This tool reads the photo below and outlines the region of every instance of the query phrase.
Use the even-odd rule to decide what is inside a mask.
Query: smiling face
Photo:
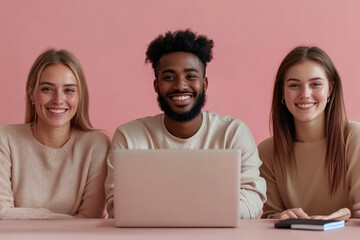
[[[331,86],[326,74],[322,66],[315,62],[308,59],[307,61],[294,65],[285,73],[284,80],[284,88],[283,97],[287,107],[293,116],[294,118],[295,125],[299,122],[310,122],[318,124],[324,124],[325,114],[325,109],[327,102],[327,100],[331,93]]]
[[[191,53],[185,52],[173,52],[163,55],[160,59],[156,72],[157,79],[154,80],[154,88],[158,95],[159,104],[165,115],[176,121],[190,121],[198,115],[205,102],[205,93],[208,84],[207,79],[203,77],[203,65],[197,56]]]
[[[61,127],[70,128],[70,122],[76,113],[79,101],[78,85],[77,80],[70,68],[62,64],[55,64],[45,67],[40,76],[38,87],[33,90],[29,89],[30,98],[35,105],[35,109],[38,116],[37,124],[38,128],[43,127]]]

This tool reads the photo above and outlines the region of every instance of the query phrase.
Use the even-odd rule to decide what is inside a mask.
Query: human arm
[[[236,135],[232,138],[237,140],[231,148],[236,148],[241,149],[242,153],[241,166],[241,178],[240,201],[240,218],[256,218],[260,215],[264,201],[266,200],[266,185],[264,179],[260,176],[259,169],[261,162],[255,142],[251,134],[249,129],[244,125],[240,125],[237,129],[237,137]]]
[[[11,207],[1,206],[0,213],[0,220],[34,220],[55,219],[69,219],[73,218],[73,216],[66,214],[56,213],[44,208],[23,208]]]
[[[113,153],[112,147],[107,158],[107,176],[105,182],[105,193],[106,195],[107,211],[109,219],[114,217],[114,187],[113,174],[114,170],[112,158],[112,151]]]
[[[344,186],[350,188],[349,195],[349,201],[352,213],[352,217],[360,218],[360,174],[359,176],[360,170],[360,144],[359,146],[360,138],[360,123],[354,122],[350,122],[348,126],[349,126],[349,132],[346,143],[346,153],[345,153],[347,164],[347,169],[346,178],[348,185]]]
[[[259,159],[258,163],[258,156],[257,151],[254,151],[249,158],[242,158],[241,175],[240,203],[240,218],[256,218],[260,215],[264,201],[266,200],[266,194],[265,196],[266,188],[265,182],[259,175],[259,171],[258,169],[261,163]],[[247,156],[244,153],[243,156]]]
[[[110,143],[108,137],[104,133],[96,131],[89,134],[87,138],[92,147],[90,165],[88,171],[85,188],[82,197],[80,206],[76,215],[76,217],[97,218],[106,218],[106,205],[104,185],[105,180],[107,171],[107,167],[106,162],[108,151],[110,147]]]
[[[117,149],[122,149],[127,148],[125,138],[122,133],[120,129],[117,129],[113,137],[111,145],[111,148],[107,157],[107,176],[105,182],[105,192],[106,196],[107,210],[109,218],[113,218],[114,216],[114,184],[113,175],[114,171],[113,152]]]
[[[282,200],[280,192],[278,188],[278,181],[283,182],[283,179],[277,179],[275,173],[274,167],[273,165],[274,161],[273,156],[273,139],[269,138],[259,144],[258,148],[259,152],[259,156],[263,163],[260,168],[260,175],[265,179],[267,187],[267,200],[264,204],[262,218],[280,218],[280,214],[286,210],[286,208]]]
[[[15,200],[13,195],[11,179],[17,176],[12,176],[12,163],[10,147],[9,140],[9,136],[3,133],[0,136],[0,219],[56,219],[73,218],[70,215],[52,212],[45,208],[39,208],[17,207],[15,205]]]

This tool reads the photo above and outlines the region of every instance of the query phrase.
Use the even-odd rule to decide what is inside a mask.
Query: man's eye
[[[170,76],[164,76],[163,79],[166,80],[173,80],[174,78],[175,77],[168,75]]]

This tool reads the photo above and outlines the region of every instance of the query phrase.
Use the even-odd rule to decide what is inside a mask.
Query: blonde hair
[[[345,144],[348,133],[347,126],[347,119],[340,76],[330,58],[324,51],[317,47],[308,47],[300,46],[293,49],[284,59],[280,65],[277,74],[274,87],[273,94],[271,116],[273,132],[274,152],[274,158],[281,166],[284,178],[287,173],[286,169],[287,165],[294,164],[294,153],[295,127],[294,118],[287,108],[286,105],[282,104],[284,85],[284,77],[289,68],[306,60],[310,60],[315,62],[322,66],[329,80],[329,84],[332,83],[332,91],[325,109],[325,121],[326,151],[325,168],[330,186],[330,193],[334,193],[339,186],[345,183],[344,179],[346,174]]]
[[[30,90],[34,91],[38,88],[40,77],[44,69],[48,66],[55,64],[62,64],[70,68],[76,78],[78,83],[79,95],[79,99],[77,111],[74,116],[71,120],[71,127],[73,127],[83,131],[89,131],[94,130],[89,118],[89,97],[88,90],[84,73],[81,66],[79,62],[75,56],[69,52],[65,50],[61,50],[49,49],[41,54],[35,61],[28,75],[26,87],[26,106],[25,123],[37,123],[37,115],[35,107],[30,98]]]

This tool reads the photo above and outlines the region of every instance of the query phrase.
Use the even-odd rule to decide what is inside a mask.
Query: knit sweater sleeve
[[[72,216],[66,214],[56,213],[52,212],[47,209],[43,208],[15,208],[14,203],[14,198],[12,193],[11,182],[11,170],[12,164],[10,147],[8,141],[8,135],[1,133],[2,127],[0,133],[0,219],[52,219],[71,218]]]
[[[262,164],[258,154],[258,151],[254,140],[247,126],[242,126],[238,136],[234,138],[240,141],[235,145],[239,145],[242,152],[241,167],[241,178],[240,201],[240,208],[241,218],[257,218],[261,213],[262,208],[263,204],[266,200],[266,184],[263,178],[260,177],[259,168]]]
[[[75,216],[79,217],[94,218],[102,218],[106,217],[106,206],[104,184],[107,172],[106,167],[106,161],[107,155],[110,145],[108,137],[102,132],[95,131],[93,132],[89,132],[89,136],[87,136],[89,146],[86,148],[92,150],[91,156],[91,160],[89,170],[87,177],[86,184],[82,197],[80,206],[78,212]]]
[[[107,160],[107,175],[105,183],[105,187],[106,199],[108,216],[111,218],[115,217],[114,216],[114,182],[113,177],[114,171],[113,152],[117,149],[126,149],[127,147],[126,140],[120,128],[118,128],[115,133],[112,140],[111,148],[108,155]]]
[[[262,166],[260,168],[260,173],[262,177],[266,180],[267,190],[267,200],[264,204],[262,218],[278,218],[280,213],[286,209],[282,201],[280,192],[278,188],[277,181],[274,170],[273,161],[274,161],[273,156],[273,139],[269,138],[260,143],[258,147],[260,158],[263,162]]]
[[[360,218],[360,179],[359,175],[360,171],[360,144],[359,146],[360,138],[360,123],[350,122],[349,125],[349,134],[347,139],[346,148],[346,156],[348,168],[347,173],[347,181],[350,189],[349,196],[349,200],[352,207],[352,215],[356,218]]]
[[[57,219],[77,217],[85,217],[94,218],[106,216],[105,205],[104,181],[106,176],[106,156],[110,145],[107,135],[98,131],[93,131],[82,133],[76,132],[62,149],[50,149],[35,142],[28,126],[18,126],[0,126],[0,219]],[[28,184],[32,179],[32,174],[34,175],[32,184]]]
[[[241,174],[240,203],[240,218],[257,218],[261,213],[263,204],[266,200],[266,184],[264,179],[260,176],[259,167],[261,166],[261,162],[255,142],[249,128],[242,121],[233,119],[229,122],[222,134],[225,134],[224,139],[229,142],[223,148],[236,149],[241,149]],[[219,141],[221,132],[216,135],[212,136],[213,141]],[[215,129],[218,127],[213,123]]]

